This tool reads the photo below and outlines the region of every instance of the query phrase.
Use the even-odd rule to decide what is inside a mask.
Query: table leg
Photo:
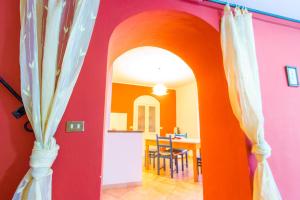
[[[146,140],[145,145],[145,166],[146,170],[149,170],[149,145]]]
[[[193,168],[194,178],[194,182],[198,182],[198,174],[199,176],[198,171],[197,156],[197,149],[195,146],[193,149]]]

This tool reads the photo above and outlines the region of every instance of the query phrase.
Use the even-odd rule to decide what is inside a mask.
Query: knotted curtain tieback
[[[267,142],[264,141],[256,144],[254,144],[252,146],[252,153],[255,154],[256,158],[258,162],[261,162],[265,160],[269,157],[271,156],[271,148]]]
[[[37,141],[34,142],[34,145],[30,159],[31,174],[33,178],[37,180],[43,177],[51,175],[53,172],[51,168],[53,163],[55,160],[58,154],[59,146],[56,142],[56,140],[52,137],[49,142],[49,143],[44,145]]]

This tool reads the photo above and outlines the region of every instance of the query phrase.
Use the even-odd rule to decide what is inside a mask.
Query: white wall
[[[109,133],[105,134],[104,147],[104,157],[103,180],[103,185],[106,186],[122,185],[126,184],[141,183],[142,181],[142,169],[143,165],[142,148],[142,133],[137,133],[129,132],[125,133],[119,132],[121,133]]]
[[[198,97],[197,86],[196,81],[194,81],[190,83],[177,88],[176,91],[176,126],[179,127],[181,132],[183,133],[187,132],[188,133],[188,137],[195,138],[199,138],[200,136],[199,110],[198,107]]]

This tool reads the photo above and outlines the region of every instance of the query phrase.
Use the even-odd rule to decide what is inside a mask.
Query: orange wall
[[[160,125],[163,129],[161,130],[161,134],[173,132],[173,129],[176,125],[176,90],[168,90],[168,94],[164,96],[157,96],[152,94],[152,87],[147,87],[117,83],[113,83],[112,88],[112,97],[111,112],[118,112],[127,113],[127,118],[128,130],[133,124],[133,108],[134,100],[138,97],[144,95],[148,95],[152,96],[157,99],[160,103]]]

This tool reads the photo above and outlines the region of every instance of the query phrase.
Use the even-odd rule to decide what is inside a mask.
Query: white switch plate
[[[67,121],[66,126],[66,132],[84,132],[84,121]]]

